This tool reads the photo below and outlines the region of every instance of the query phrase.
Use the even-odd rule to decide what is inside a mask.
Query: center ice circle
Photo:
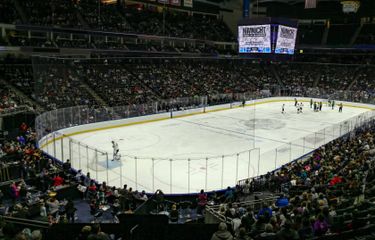
[[[254,129],[254,127],[257,129],[270,130],[274,130],[283,128],[286,126],[285,122],[275,119],[252,119],[250,120],[242,121],[242,123],[250,129]]]

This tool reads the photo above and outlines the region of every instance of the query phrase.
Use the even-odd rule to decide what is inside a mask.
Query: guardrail
[[[2,215],[1,220],[7,223],[11,223],[15,225],[19,225],[21,226],[38,228],[43,229],[48,229],[49,227],[49,223],[46,221],[30,220],[30,219],[11,217],[7,216],[3,216]]]
[[[205,209],[206,210],[205,217],[205,223],[214,223],[225,222],[229,222],[233,219],[227,217],[224,215],[219,211],[221,206],[222,205],[207,205]],[[252,207],[254,211],[258,211],[265,205],[270,206],[276,202],[277,196],[270,196],[272,197],[263,198],[263,199],[240,202],[232,203],[241,205],[241,207],[245,208]]]

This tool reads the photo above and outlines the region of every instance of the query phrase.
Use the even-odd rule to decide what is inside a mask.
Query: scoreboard
[[[278,54],[294,54],[295,44],[297,33],[297,29],[295,28],[279,25],[278,28],[277,38],[276,42],[275,53]]]
[[[238,36],[239,46],[239,53],[271,53],[271,25],[254,25],[252,26],[239,26],[239,32]]]
[[[238,26],[238,50],[239,54],[264,54],[277,55],[281,54],[286,55],[293,55],[295,50],[295,45],[297,33],[297,25],[289,21],[272,21],[268,19],[257,19],[257,21],[252,21],[252,19],[245,19],[240,22]],[[279,22],[285,23],[283,24],[277,22]]]

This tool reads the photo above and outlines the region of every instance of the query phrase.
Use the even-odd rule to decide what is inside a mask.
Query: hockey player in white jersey
[[[112,141],[113,154],[113,158],[112,161],[117,160],[119,160],[119,156],[118,154],[119,150],[118,143],[114,141]]]

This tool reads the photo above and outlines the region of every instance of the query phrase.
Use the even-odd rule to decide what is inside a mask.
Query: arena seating
[[[375,31],[374,29],[375,25],[370,23],[366,23],[368,24],[364,24],[358,37],[356,41],[357,44],[371,44],[375,43]]]
[[[36,86],[40,92],[35,97],[38,102],[47,109],[54,109],[64,107],[82,105],[86,105],[93,106],[97,105],[95,98],[90,94],[79,79],[77,73],[68,72],[64,72],[58,68],[49,68],[45,75],[39,76],[42,79],[46,78],[51,79],[51,76],[55,81],[43,81],[42,84],[36,85]]]
[[[59,107],[64,107],[82,104],[97,105],[98,103],[95,99],[84,87],[71,88],[67,86],[86,84],[97,92],[100,97],[110,106],[116,106],[147,102],[159,99],[167,99],[181,97],[212,95],[223,93],[239,93],[266,89],[271,90],[280,88],[286,90],[282,93],[289,95],[302,95],[311,92],[330,94],[335,90],[350,90],[356,93],[349,97],[365,100],[375,95],[372,90],[373,70],[371,66],[359,67],[355,65],[315,64],[307,63],[283,63],[263,64],[258,61],[220,60],[216,61],[208,60],[170,59],[142,60],[135,62],[125,58],[112,60],[109,57],[107,62],[102,60],[89,60],[84,64],[78,63],[79,70],[68,65],[60,69],[54,65],[48,70],[53,72],[51,76],[45,75],[41,76],[46,85],[39,89],[47,94],[40,98],[32,94],[34,90],[34,84],[32,68],[30,64],[6,65],[2,67],[4,74],[4,79],[33,99],[37,100],[42,105],[48,104],[48,109]],[[66,70],[65,77],[54,78],[53,76],[59,75]],[[56,90],[65,85],[62,91]],[[73,92],[68,97],[66,92]],[[276,69],[274,74],[272,68]]]
[[[20,23],[19,17],[16,11],[12,0],[5,0],[0,2],[0,22],[3,23],[12,23],[10,24]]]
[[[372,157],[373,147],[372,132],[374,128],[374,121],[370,126],[358,130],[354,138],[346,137],[336,140],[315,151],[308,159],[285,165],[283,168],[259,178],[242,182],[241,188],[245,195],[259,190],[264,191],[268,189],[273,191],[277,188],[280,192],[280,196],[273,205],[263,205],[263,209],[258,212],[249,212],[244,215],[240,205],[231,205],[227,208],[223,205],[219,211],[235,226],[236,219],[245,218],[250,214],[252,225],[243,226],[252,238],[258,239],[263,232],[276,233],[282,236],[283,231],[292,229],[295,239],[303,239],[315,236],[320,237],[328,233],[333,234],[365,227],[372,226],[375,219],[370,216],[372,210],[375,206],[373,202],[361,200],[366,179],[373,179],[374,162]],[[272,216],[268,215],[267,208],[273,209]],[[270,232],[266,228],[267,223],[271,223]],[[240,230],[235,227],[234,232]],[[278,239],[285,239],[278,235]],[[247,221],[242,221],[243,225]],[[369,170],[372,174],[368,175]]]
[[[354,33],[359,26],[360,25],[354,24],[331,24],[330,26],[329,33],[327,41],[327,44],[332,45],[349,45],[352,37],[353,37]]]
[[[175,11],[168,11],[165,15],[165,24],[163,28],[163,13],[159,13],[154,9],[141,8],[143,9],[129,7],[125,10],[115,4],[99,4],[94,1],[83,0],[79,2],[55,0],[47,2],[43,1],[19,1],[19,5],[27,19],[27,23],[34,25],[47,26],[55,26],[71,28],[87,28],[115,32],[126,32],[147,34],[154,35],[162,35],[174,37],[206,39],[220,41],[234,41],[233,35],[223,21],[219,20],[214,16],[202,15],[196,14],[191,16],[186,13]],[[12,1],[6,0],[0,7],[2,12],[1,16],[4,17],[0,22],[11,23],[19,22],[20,14]]]
[[[8,64],[6,65],[1,65],[0,70],[5,80],[7,81],[18,88],[18,89],[31,97],[36,97],[33,94],[35,89],[34,88],[35,84],[32,73],[32,68],[30,64],[21,64],[17,65],[13,64]]]
[[[66,27],[79,27],[80,23],[78,20],[75,8],[73,1],[52,0],[47,2],[45,1],[36,1],[29,0],[20,2],[30,24],[36,25],[47,26],[53,26],[51,25]]]
[[[122,106],[130,104],[137,104],[152,101],[154,94],[138,77],[133,75],[127,68],[120,63],[118,64],[111,64],[111,68],[106,64],[102,64],[91,64],[86,65],[81,77],[94,89],[97,89],[97,93],[111,106]]]
[[[17,96],[4,86],[5,85],[0,84],[1,87],[0,92],[0,99],[1,97],[0,104],[0,113],[1,113],[13,110],[13,109],[17,108],[18,105],[17,100],[18,100]]]
[[[323,34],[325,26],[322,24],[312,24],[310,25],[300,25],[299,27],[298,42],[302,44],[306,44],[319,45],[321,44]]]

